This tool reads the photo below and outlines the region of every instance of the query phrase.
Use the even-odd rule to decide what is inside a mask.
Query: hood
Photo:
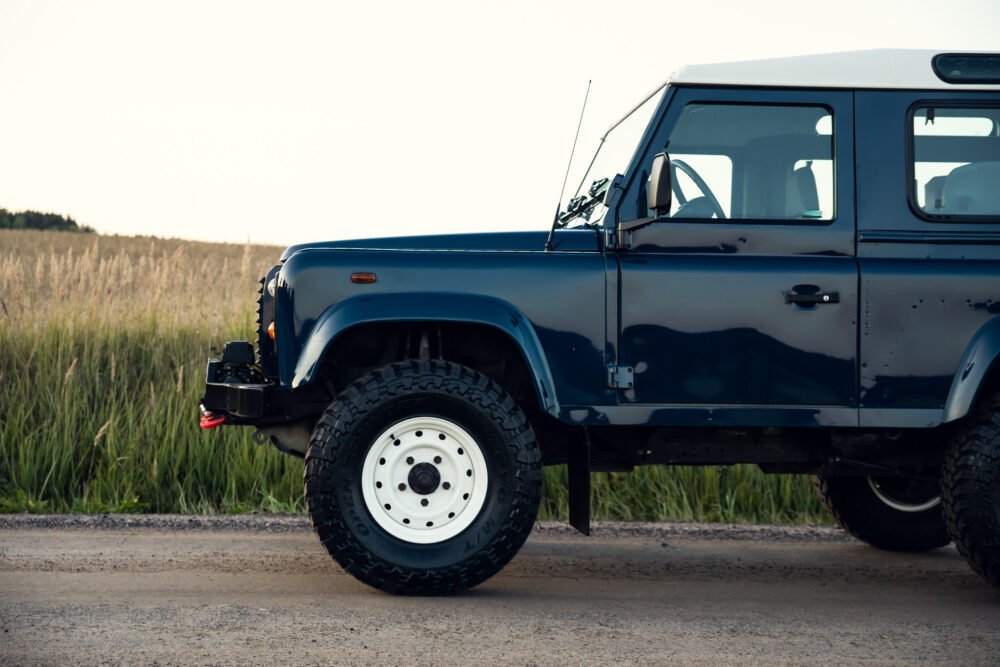
[[[330,249],[341,248],[364,249],[405,250],[500,251],[531,251],[544,252],[544,246],[548,233],[545,231],[476,233],[411,236],[316,242],[292,245],[282,253],[281,262],[301,251],[313,249]],[[600,250],[600,230],[588,229],[565,229],[556,231],[553,242],[553,251],[596,252]]]

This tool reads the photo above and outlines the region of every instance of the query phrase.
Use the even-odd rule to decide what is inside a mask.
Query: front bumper
[[[293,391],[283,388],[274,380],[265,376],[255,363],[253,346],[247,341],[231,341],[224,346],[221,357],[208,359],[205,389],[201,403],[202,419],[202,428],[213,428],[222,424],[280,424],[308,417],[315,417],[325,409],[332,399],[330,392],[322,384]]]
[[[219,382],[214,379],[218,374],[218,368],[221,362],[217,359],[209,359],[208,374],[202,404],[205,410],[214,413],[226,413],[234,417],[251,419],[265,416],[266,394],[272,385],[266,384],[250,384]]]
[[[231,341],[225,345],[221,358],[209,358],[204,393],[201,404],[202,411],[205,416],[202,421],[203,428],[206,424],[206,418],[210,421],[224,416],[229,423],[255,423],[268,417],[273,411],[275,402],[273,398],[276,388],[275,384],[267,381],[254,366],[253,348],[250,343],[243,341]],[[221,420],[212,425],[220,425]]]

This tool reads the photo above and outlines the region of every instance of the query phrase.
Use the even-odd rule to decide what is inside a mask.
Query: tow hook
[[[226,415],[217,415],[205,409],[202,404],[198,407],[201,409],[202,415],[200,419],[200,428],[204,430],[209,430],[217,427],[223,424],[226,420]]]

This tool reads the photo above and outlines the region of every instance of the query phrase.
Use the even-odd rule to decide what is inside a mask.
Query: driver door
[[[676,92],[625,193],[618,220],[645,218],[645,187],[654,154],[666,150],[672,161],[674,200],[669,214],[631,232],[619,254],[619,365],[634,368],[634,385],[621,393],[620,404],[674,407],[676,416],[695,406],[709,410],[727,406],[730,423],[753,423],[748,412],[763,407],[833,407],[838,423],[856,418],[858,271],[854,255],[853,124],[850,92],[680,88]]]

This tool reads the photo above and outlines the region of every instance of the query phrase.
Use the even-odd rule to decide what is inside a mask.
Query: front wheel
[[[877,548],[893,551],[921,552],[943,547],[950,542],[942,511],[938,481],[888,477],[842,476],[822,476],[815,478],[815,485],[824,503],[844,529],[857,538]]]
[[[517,403],[490,379],[466,367],[439,361],[413,361],[393,364],[362,377],[345,390],[320,418],[306,454],[305,477],[306,500],[315,530],[332,556],[351,574],[371,586],[398,594],[433,595],[456,593],[479,584],[498,572],[519,550],[530,531],[537,513],[542,487],[539,449],[532,429]]]

